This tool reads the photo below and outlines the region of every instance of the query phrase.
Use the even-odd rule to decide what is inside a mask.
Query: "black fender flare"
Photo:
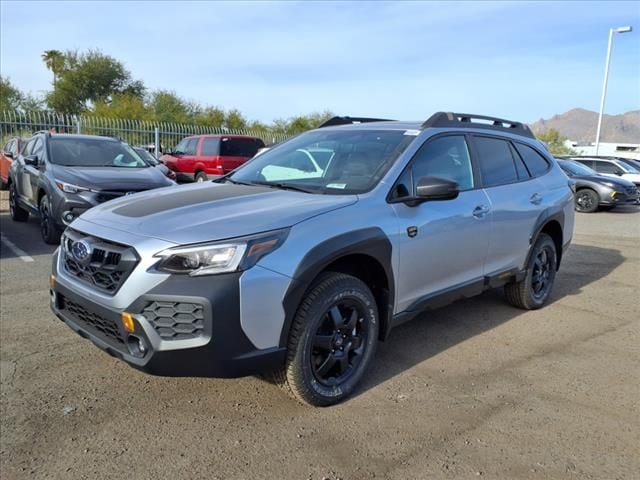
[[[552,208],[547,208],[539,214],[529,239],[530,250],[527,256],[526,262],[524,266],[525,270],[529,262],[533,246],[539,235],[547,224],[552,221],[556,221],[560,226],[562,237],[560,244],[557,249],[557,255],[558,255],[556,268],[559,269],[562,257],[564,244],[564,235],[565,215],[562,207],[556,207]]]
[[[382,266],[387,279],[387,291],[384,300],[386,307],[386,313],[380,312],[380,338],[385,338],[391,322],[395,296],[395,287],[392,263],[392,244],[383,230],[377,227],[372,227],[341,234],[323,241],[308,251],[297,267],[283,300],[285,318],[280,338],[280,347],[287,347],[290,329],[297,310],[305,294],[321,272],[333,262],[349,255],[358,254],[370,256]]]

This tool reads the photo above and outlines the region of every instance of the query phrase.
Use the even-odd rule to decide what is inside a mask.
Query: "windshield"
[[[363,193],[373,188],[380,180],[396,159],[416,137],[411,135],[406,135],[404,130],[355,130],[333,131],[317,130],[300,135],[258,156],[241,167],[229,178],[233,181],[247,183],[294,187],[315,193],[342,194]]]
[[[558,162],[561,168],[565,171],[575,175],[597,175],[597,172],[586,166],[582,164],[575,162],[559,160]]]
[[[142,168],[148,166],[129,145],[122,142],[116,141],[110,139],[52,136],[50,141],[51,163],[58,165],[80,167],[113,167]]]
[[[630,164],[625,162],[619,161],[618,160],[617,164],[621,169],[627,173],[640,174],[640,171]]]
[[[149,164],[153,166],[158,165],[158,161],[151,153],[146,150],[142,148],[134,148],[135,152],[145,161]]]

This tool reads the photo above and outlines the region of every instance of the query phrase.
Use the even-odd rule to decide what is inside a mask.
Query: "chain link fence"
[[[12,137],[29,137],[36,132],[44,130],[57,133],[85,134],[116,137],[134,146],[142,146],[154,152],[157,142],[162,153],[174,148],[182,138],[193,135],[208,134],[226,134],[249,135],[259,137],[268,145],[280,142],[288,138],[288,135],[267,130],[253,130],[218,128],[201,125],[143,121],[126,119],[98,117],[90,115],[70,115],[51,112],[29,112],[5,111],[0,113],[0,148]]]

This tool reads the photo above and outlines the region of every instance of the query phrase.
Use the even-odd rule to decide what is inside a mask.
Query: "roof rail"
[[[316,128],[323,128],[325,127],[342,125],[353,124],[368,123],[373,122],[392,121],[388,119],[370,118],[362,117],[336,116],[329,119]]]
[[[45,134],[50,136],[51,134],[52,133],[48,130],[40,130],[35,132],[34,131],[33,135],[41,134]]]
[[[477,128],[504,131],[511,133],[524,136],[530,138],[536,138],[530,128],[524,123],[494,117],[472,114],[445,112],[438,112],[434,114],[422,124],[422,128],[437,127]],[[488,123],[479,122],[474,120],[483,120]]]

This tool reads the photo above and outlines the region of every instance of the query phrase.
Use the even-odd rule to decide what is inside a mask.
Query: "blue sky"
[[[420,120],[441,109],[495,115],[529,122],[577,107],[598,110],[609,27],[633,24],[635,32],[615,35],[606,112],[613,114],[640,109],[640,2],[477,2],[463,3],[413,2],[285,2],[281,3],[161,2],[35,2],[1,1],[0,71],[22,89],[36,93],[50,89],[51,76],[39,58],[44,49],[99,49],[124,62],[134,78],[143,80],[150,89],[170,89],[187,98],[206,104],[239,109],[249,118],[264,121],[328,109],[341,114]]]

